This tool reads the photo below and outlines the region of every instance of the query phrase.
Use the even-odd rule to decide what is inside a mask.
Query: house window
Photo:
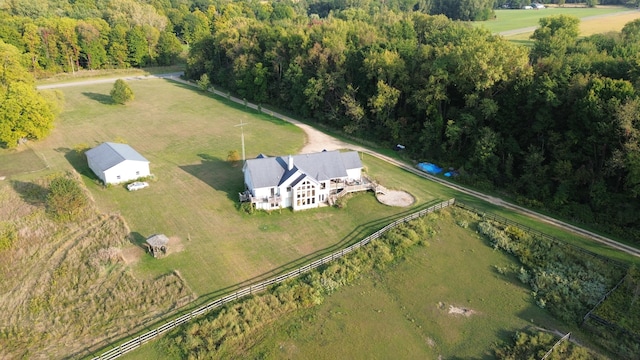
[[[326,188],[326,184],[325,182],[321,182],[320,185],[320,189],[324,190]]]
[[[316,186],[309,181],[305,181],[300,184],[300,186],[296,188],[295,192],[296,192],[297,205],[300,206],[311,205],[316,203],[315,198],[316,191]]]
[[[116,180],[118,180],[122,179],[121,178],[120,174],[119,176],[118,174],[116,178],[118,179]]]
[[[287,187],[287,190],[285,191],[290,192],[292,191],[292,188],[291,187]]]
[[[140,171],[136,171],[136,176],[139,176],[140,175]]]

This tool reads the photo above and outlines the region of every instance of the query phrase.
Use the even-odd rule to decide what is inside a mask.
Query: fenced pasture
[[[225,356],[239,358],[307,358],[318,359],[359,358],[372,354],[377,358],[414,358],[435,359],[439,357],[467,359],[492,358],[490,350],[494,342],[511,337],[514,331],[530,325],[552,328],[562,327],[533,303],[528,289],[522,286],[517,279],[507,279],[495,271],[495,266],[504,267],[513,264],[513,259],[499,252],[494,251],[471,228],[465,229],[458,224],[464,221],[472,221],[465,212],[450,208],[430,215],[429,221],[438,233],[427,240],[428,246],[415,246],[397,263],[382,270],[366,273],[349,286],[344,287],[326,298],[323,304],[285,316],[251,335],[251,339],[224,346]],[[162,349],[153,344],[129,355],[124,359],[139,359],[164,356]],[[450,306],[472,310],[469,316],[453,313]]]
[[[537,26],[540,18],[555,15],[568,15],[577,17],[581,19],[583,18],[606,15],[629,11],[630,9],[622,7],[604,7],[586,8],[567,7],[563,8],[555,7],[544,8],[546,9],[534,10],[512,9],[501,9],[495,10],[496,15],[496,19],[480,22],[474,22],[473,25],[484,27],[493,33],[497,33],[529,27]],[[602,22],[608,22],[616,18],[614,17],[598,20]]]
[[[387,232],[405,223],[419,218],[453,205],[455,200],[451,199],[409,215],[388,224],[377,231],[354,244],[339,250],[291,271],[261,282],[251,284],[243,289],[230,294],[204,305],[197,309],[174,319],[152,330],[113,348],[94,358],[96,360],[107,360],[117,358],[136,349],[146,343],[177,327],[227,304],[265,290],[269,287],[300,276],[339,259],[383,236]]]

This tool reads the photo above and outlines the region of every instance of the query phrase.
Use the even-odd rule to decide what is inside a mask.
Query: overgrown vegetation
[[[49,192],[47,196],[47,212],[57,221],[68,221],[79,220],[87,208],[89,201],[87,196],[77,180],[63,175],[53,178],[49,184]]]
[[[595,338],[598,344],[599,344],[613,353],[625,358],[632,359],[640,358],[640,274],[636,267],[631,267],[621,286],[614,291],[605,301],[594,310],[593,314],[605,322],[601,322],[591,317],[587,318],[585,322],[585,327],[595,334]]]
[[[12,186],[0,185],[0,279],[0,311],[3,315],[0,330],[0,358],[80,357],[87,348],[123,336],[130,330],[151,319],[191,300],[192,294],[177,274],[168,274],[155,279],[136,278],[124,260],[123,249],[133,250],[129,241],[130,232],[123,219],[117,215],[105,215],[97,213],[76,181],[65,176],[31,182],[12,182]],[[60,205],[56,218],[63,217],[65,222],[53,221],[47,214],[51,205]],[[83,203],[83,217],[69,216],[69,204],[73,215],[79,203]]]
[[[606,359],[606,357],[590,352],[586,349],[576,345],[568,340],[563,341],[554,348],[554,346],[559,339],[558,337],[546,332],[536,331],[532,329],[528,331],[518,331],[513,338],[513,342],[495,350],[495,355],[498,360],[542,359],[552,347],[554,349],[548,359],[578,360],[591,359],[595,360],[600,359]]]
[[[532,236],[517,228],[510,226],[505,226],[489,221],[483,221],[478,224],[478,231],[488,238],[494,248],[504,251],[517,257],[522,265],[519,269],[512,269],[519,280],[531,287],[533,296],[538,306],[546,308],[557,318],[569,323],[580,324],[583,318],[624,275],[625,269],[604,259],[592,256],[572,247],[543,238]]]

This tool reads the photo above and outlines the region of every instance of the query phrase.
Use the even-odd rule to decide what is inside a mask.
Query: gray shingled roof
[[[294,167],[290,172],[288,166],[289,157],[269,157],[250,159],[246,161],[246,165],[247,169],[250,173],[252,183],[255,188],[274,187],[279,185],[288,179],[299,171],[317,180],[322,181],[347,176],[347,169],[353,169],[362,168],[362,164],[357,152],[324,151],[316,153],[296,155],[292,156]]]
[[[98,166],[101,171],[105,171],[126,160],[150,162],[137,152],[129,145],[117,143],[106,142],[86,152],[87,159],[88,159]]]

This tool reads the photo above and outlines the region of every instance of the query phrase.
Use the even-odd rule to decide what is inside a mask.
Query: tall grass
[[[44,208],[50,179],[44,178],[32,183],[18,182],[0,185],[0,223],[12,226],[17,234],[15,241],[8,248],[0,250],[0,312],[3,316],[0,331],[0,358],[66,357],[73,354],[78,355],[85,349],[125,335],[142,321],[162,315],[182,302],[191,300],[191,292],[176,274],[168,274],[147,282],[135,277],[122,259],[121,248],[129,242],[130,231],[121,216],[100,214],[92,207],[79,222],[63,222],[51,220]]]

